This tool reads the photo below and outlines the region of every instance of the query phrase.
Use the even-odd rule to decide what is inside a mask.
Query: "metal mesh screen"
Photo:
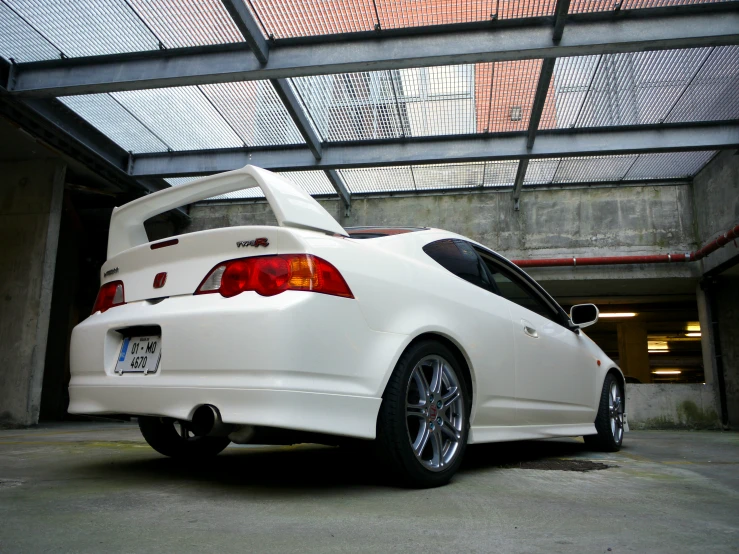
[[[693,177],[718,153],[714,151],[705,151],[703,152],[688,152],[644,154],[640,155],[624,177],[624,180],[641,180],[648,179]]]
[[[383,167],[379,168],[369,168],[340,170],[339,173],[344,182],[351,193],[389,192],[400,191],[414,191],[415,187],[412,172],[410,167]]]
[[[647,124],[728,119],[739,117],[739,46],[717,47],[561,58],[556,61],[552,85],[547,100],[553,111],[542,116],[541,128],[573,128]]]
[[[0,54],[7,59],[12,59],[19,63],[41,60],[59,58],[59,50],[31,26],[16,12],[4,3],[0,3]]]
[[[167,145],[121,104],[108,94],[96,94],[79,96],[62,97],[58,99],[127,151],[139,153],[167,151]]]
[[[183,47],[227,43],[242,42],[243,38],[220,0],[128,0],[131,6],[146,25],[167,48]]]
[[[635,180],[652,180],[686,178],[692,178],[715,155],[715,151],[699,152],[657,153],[622,155],[538,159],[530,160],[523,185],[612,182]]]
[[[476,163],[421,165],[416,165],[411,167],[415,185],[417,190],[423,190],[478,187],[482,186],[485,162]]]
[[[337,195],[336,191],[326,175],[324,171],[317,170],[315,171],[305,171],[283,172],[279,173],[280,176],[290,181],[312,195]]]
[[[69,57],[76,57],[158,49],[158,42],[153,34],[124,0],[45,0],[41,2],[34,0],[3,0],[7,5],[23,18],[55,47]]]
[[[513,161],[486,161],[483,173],[483,186],[488,187],[513,186],[519,162],[515,160]]]
[[[690,5],[695,4],[721,2],[730,0],[572,0],[570,6],[569,13],[582,13],[615,10],[618,6],[618,9],[626,10],[669,6]]]
[[[427,136],[458,135],[486,132],[522,131],[527,128],[542,60],[521,61],[423,68],[292,78],[291,83],[297,92],[322,140],[329,142]],[[553,107],[549,105],[545,107],[545,117],[552,117]]]
[[[204,85],[200,88],[212,105],[226,120],[247,146],[257,146],[303,144],[303,139],[289,114],[277,95],[270,81],[251,81],[208,85]]]
[[[179,87],[158,89],[130,91],[112,93],[113,97],[157,136],[172,150],[185,150],[242,147],[244,143],[208,100],[198,87]]]
[[[372,2],[364,0],[247,0],[268,37],[272,36],[277,39],[284,38],[364,31],[373,30],[377,22]]]

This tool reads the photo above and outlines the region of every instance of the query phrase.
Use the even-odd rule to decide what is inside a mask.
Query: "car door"
[[[585,347],[585,337],[567,326],[568,318],[554,301],[513,265],[494,254],[478,248],[478,253],[482,258],[499,295],[508,301],[511,320],[514,327],[516,425],[546,425],[591,423],[595,415],[592,395],[595,385],[597,362]]]
[[[456,330],[465,338],[463,346],[470,357],[474,370],[474,401],[473,426],[477,428],[515,425],[515,364],[513,344],[514,329],[511,323],[507,302],[493,292],[494,285],[489,279],[488,273],[482,261],[470,243],[457,239],[443,239],[427,244],[422,250],[448,271],[466,282],[455,288],[444,287],[444,295],[451,295],[462,319],[455,322]]]

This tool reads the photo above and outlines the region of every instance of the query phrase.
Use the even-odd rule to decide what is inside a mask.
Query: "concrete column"
[[[622,322],[617,325],[619,353],[619,365],[626,376],[638,378],[641,383],[651,383],[651,375],[649,361],[647,333],[645,325],[639,322]]]
[[[0,425],[11,426],[33,425],[38,422],[49,319],[66,169],[66,164],[49,160],[0,163],[0,266],[0,361]]]
[[[739,338],[739,286],[739,276],[721,276],[716,279],[716,286],[712,288],[711,293],[716,295],[716,311],[713,315],[718,323],[718,332],[720,344],[721,364],[724,380],[726,403],[729,424],[732,429],[739,429]]]
[[[706,294],[699,284],[696,288],[696,294],[700,327],[701,329],[701,344],[705,384],[714,384],[716,381],[716,370],[713,347],[713,342],[715,339],[711,322],[710,306],[706,297]]]

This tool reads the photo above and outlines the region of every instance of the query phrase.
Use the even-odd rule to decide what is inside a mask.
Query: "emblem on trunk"
[[[118,267],[114,267],[114,268],[107,270],[104,274],[104,278],[114,274],[118,273],[119,269]]]
[[[154,279],[153,286],[155,288],[161,288],[165,285],[167,276],[167,272],[161,272],[156,275]]]
[[[264,247],[268,247],[269,243],[267,238],[257,238],[257,239],[245,241],[239,241],[236,243],[238,248],[251,246],[256,247],[262,246]]]

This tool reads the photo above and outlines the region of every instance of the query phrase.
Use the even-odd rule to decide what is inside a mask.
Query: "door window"
[[[561,319],[558,312],[551,307],[534,289],[511,271],[484,252],[479,252],[489,274],[489,279],[493,281],[498,294],[508,300],[517,304],[550,320],[561,324]]]

